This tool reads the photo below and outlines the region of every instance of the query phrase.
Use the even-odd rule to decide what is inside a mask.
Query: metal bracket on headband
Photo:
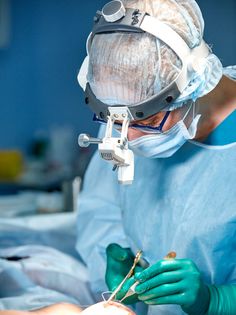
[[[97,17],[98,19],[95,18],[95,24],[93,30],[93,32],[98,33],[105,32],[109,32],[111,27],[113,32],[115,28],[118,31],[128,31],[132,30],[137,32],[141,32],[143,31],[139,28],[142,22],[145,15],[149,15],[145,12],[142,12],[141,13],[139,9],[130,8],[126,8],[125,16],[118,20],[112,22],[108,22],[104,17],[102,13],[98,12],[97,13]]]
[[[139,10],[135,9],[131,9],[127,8],[126,11],[125,16],[121,19],[117,21],[110,23],[112,22],[107,22],[100,11],[98,11],[94,19],[94,24],[88,43],[87,42],[88,47],[88,51],[89,51],[93,37],[97,34],[107,33],[112,32],[127,32],[144,33],[145,31],[140,28],[140,26],[144,18],[147,14],[145,13],[141,13]]]

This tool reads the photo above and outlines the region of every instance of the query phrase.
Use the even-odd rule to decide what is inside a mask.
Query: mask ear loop
[[[192,104],[193,108],[193,112],[192,119],[193,120],[195,116],[195,110],[196,108],[195,104],[196,106],[196,101],[193,101],[193,106]]]
[[[192,105],[195,105],[195,101],[192,101],[190,105],[183,118],[182,121],[186,121],[185,120],[193,106],[193,112],[192,121],[194,118],[195,110],[195,106]]]

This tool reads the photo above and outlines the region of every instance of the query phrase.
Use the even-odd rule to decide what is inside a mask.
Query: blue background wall
[[[80,65],[85,55],[85,42],[91,28],[94,13],[105,1],[53,0],[11,0],[11,37],[9,47],[0,51],[0,148],[18,147],[26,150],[36,130],[48,130],[51,125],[71,125],[77,133],[84,131],[92,132],[97,129],[91,124],[92,115],[84,104],[82,91],[77,83],[77,73]]]
[[[107,1],[97,0],[82,1],[76,0],[11,0],[11,35],[9,47],[0,50],[0,148],[19,148],[26,151],[31,140],[37,130],[48,130],[51,125],[70,125],[77,134],[84,131],[95,134],[97,128],[91,121],[92,115],[83,102],[83,94],[77,83],[76,78],[79,67],[85,55],[85,40],[91,28],[93,15]],[[206,22],[205,37],[206,41],[213,44],[213,49],[221,59],[224,65],[235,64],[236,42],[235,36],[236,24],[236,0],[199,0],[198,2],[202,10]]]

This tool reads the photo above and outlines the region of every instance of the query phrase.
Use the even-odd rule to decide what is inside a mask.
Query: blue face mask
[[[146,135],[138,138],[129,142],[129,148],[137,155],[149,158],[164,158],[172,156],[186,141],[194,138],[196,134],[197,130],[197,126],[201,115],[197,115],[193,120],[189,128],[186,127],[184,120],[189,111],[188,111],[183,119],[177,123],[169,130],[160,134],[156,134]]]

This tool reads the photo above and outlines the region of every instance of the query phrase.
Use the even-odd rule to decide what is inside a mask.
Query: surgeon
[[[103,104],[107,106],[122,105],[131,109],[137,104],[143,104],[141,115],[130,121],[128,132],[128,146],[134,153],[135,176],[132,185],[124,186],[118,184],[116,171],[111,171],[111,165],[102,160],[98,153],[95,154],[88,168],[79,205],[77,249],[88,267],[93,292],[97,294],[107,290],[114,291],[127,274],[137,251],[142,250],[144,263],[140,264],[131,278],[127,280],[118,294],[116,299],[121,300],[132,286],[135,293],[122,302],[132,304],[138,314],[169,315],[185,314],[196,315],[232,315],[236,314],[236,171],[236,137],[234,115],[236,104],[236,67],[223,68],[219,59],[203,41],[204,23],[200,9],[194,0],[122,0],[125,9],[136,10],[136,17],[141,11],[161,22],[160,37],[153,35],[155,28],[140,32],[118,29],[92,34],[88,53],[89,61],[86,82],[92,92],[96,117],[102,120],[96,106]],[[178,43],[169,34],[177,34],[192,52],[196,52],[196,59],[189,60],[182,87],[177,82],[187,60],[182,58]],[[169,251],[176,251],[176,258],[164,259]],[[104,136],[105,124],[100,130],[100,138]],[[169,98],[161,97],[174,90]],[[139,305],[147,309],[139,313]],[[165,34],[166,25],[172,30]],[[121,121],[117,121],[119,135]],[[156,96],[156,102],[149,101]],[[225,134],[226,129],[232,132]]]
[[[81,67],[79,81],[85,90],[86,102],[95,114],[96,120],[103,123],[98,136],[103,139],[109,119],[107,113],[118,106],[127,111],[130,119],[127,134],[128,143],[123,144],[124,150],[133,150],[135,171],[132,185],[119,185],[117,178],[117,170],[112,171],[111,164],[105,162],[97,151],[89,165],[79,203],[77,250],[88,268],[90,287],[86,287],[79,279],[81,274],[75,269],[78,286],[67,291],[79,291],[77,301],[63,295],[64,303],[58,302],[58,290],[56,299],[50,290],[46,303],[37,296],[31,295],[34,291],[30,281],[27,290],[30,305],[37,305],[41,302],[41,309],[18,307],[22,311],[12,310],[0,310],[0,315],[30,315],[79,314],[85,307],[101,300],[103,292],[116,290],[129,272],[137,252],[142,250],[142,256],[131,277],[126,280],[116,296],[117,301],[131,305],[137,315],[236,315],[236,309],[236,153],[235,111],[236,105],[236,67],[223,68],[220,61],[203,40],[204,21],[200,10],[195,0],[116,0],[95,16],[95,25],[88,41],[87,67]],[[7,309],[15,307],[21,298],[24,305],[28,302],[25,295],[21,295],[21,282],[16,282],[18,274],[25,265],[12,262],[15,272],[7,283],[9,291],[3,288],[1,297],[7,305]],[[118,138],[125,120],[117,119],[113,136]],[[17,283],[16,304],[6,295]],[[54,278],[53,288],[57,289],[59,283]]]

